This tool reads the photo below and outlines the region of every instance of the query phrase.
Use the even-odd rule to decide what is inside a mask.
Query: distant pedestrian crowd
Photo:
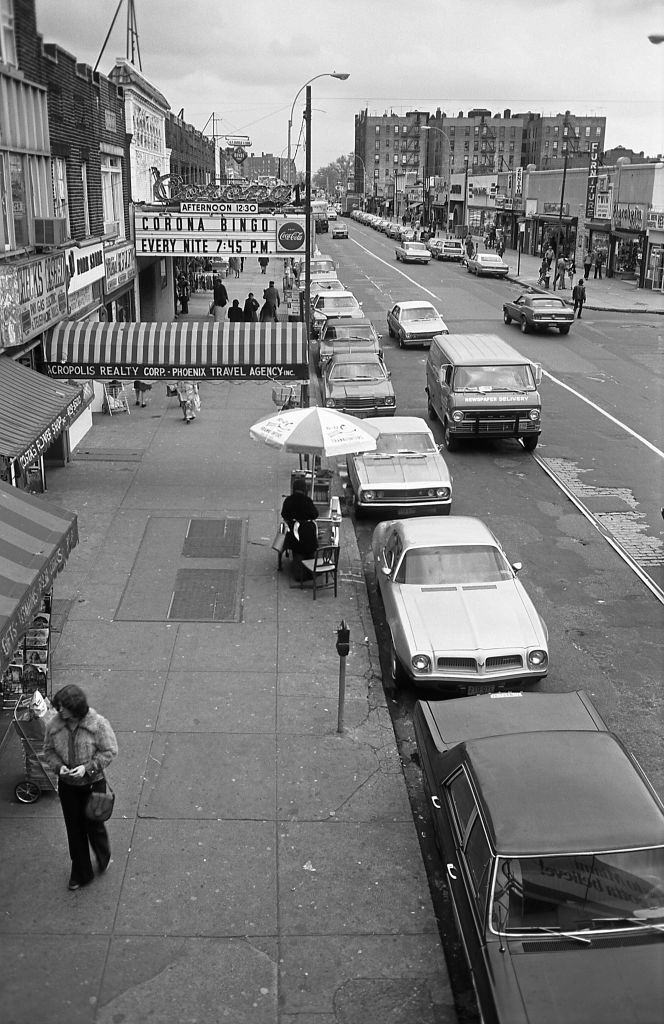
[[[225,285],[219,276],[214,276],[212,284],[213,297],[209,311],[215,322],[265,322],[278,320],[278,309],[282,300],[273,280],[269,282],[269,286],[263,291],[263,304],[262,307],[252,292],[249,292],[242,307],[236,297],[229,306],[229,296]]]

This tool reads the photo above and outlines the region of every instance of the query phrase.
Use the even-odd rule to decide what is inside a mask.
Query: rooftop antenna
[[[142,73],[142,66],[135,9],[135,0],[127,0],[126,48],[126,59],[135,65],[137,56],[139,69]],[[105,50],[124,0],[119,0],[109,29],[93,71],[96,72]]]

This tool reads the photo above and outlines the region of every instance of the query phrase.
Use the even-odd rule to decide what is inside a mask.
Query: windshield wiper
[[[631,925],[653,929],[657,931],[664,932],[664,923],[657,923],[644,918],[627,916],[623,917],[615,917],[595,918],[590,921],[591,926],[600,928],[604,925]]]
[[[573,939],[582,944],[592,944],[592,940],[575,932],[564,931],[558,926],[532,925],[534,926],[524,926],[524,930],[530,931],[543,932],[557,936]]]

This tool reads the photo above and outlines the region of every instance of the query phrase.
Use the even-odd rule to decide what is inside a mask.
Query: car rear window
[[[535,298],[531,299],[531,305],[535,308],[559,308],[565,305],[562,300],[554,298]]]
[[[510,567],[499,550],[489,545],[465,546],[454,546],[409,548],[405,553],[398,570],[396,582],[401,584],[425,586],[446,585],[456,585],[499,582],[510,578],[512,574]]]

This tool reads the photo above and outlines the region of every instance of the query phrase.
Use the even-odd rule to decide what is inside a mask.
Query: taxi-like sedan
[[[398,340],[399,347],[403,348],[412,345],[420,345],[429,346],[434,335],[450,333],[440,314],[432,304],[426,301],[412,300],[397,303],[387,312],[387,324],[389,336]]]
[[[447,887],[483,1021],[498,1024],[647,1024],[661,1020],[664,1003],[664,807],[633,757],[608,729],[584,691],[543,694],[513,693],[441,702],[417,701],[413,726],[435,835],[447,875]]]
[[[316,295],[315,300],[311,303],[312,315],[311,320],[312,332],[315,336],[319,336],[321,328],[330,320],[362,317],[363,313],[360,305],[354,295],[347,291],[322,291]]]
[[[533,292],[521,293],[515,300],[503,303],[503,314],[504,322],[508,325],[515,321],[519,324],[522,333],[527,333],[530,329],[557,328],[562,335],[567,335],[574,320],[574,313],[572,307],[562,299],[556,296]]]
[[[397,261],[427,264],[430,260],[432,254],[424,243],[416,241],[402,241],[395,249],[395,255]]]
[[[510,268],[508,264],[503,261],[501,257],[493,253],[481,252],[483,253],[477,253],[472,257],[467,257],[466,264],[468,271],[479,276],[486,276],[505,277],[509,272]]]
[[[374,355],[348,352],[334,356],[326,365],[322,376],[324,402],[327,407],[362,418],[376,416],[394,416],[396,401],[394,389],[382,359]]]
[[[452,497],[452,479],[446,463],[437,446],[431,431],[423,419],[416,417],[395,417],[390,420],[377,419],[367,421],[380,430],[375,451],[347,457],[347,467],[356,516],[369,512],[383,513],[389,511],[399,516],[410,513],[441,514],[446,515],[450,513]]]
[[[348,238],[348,227],[346,223],[342,221],[336,221],[331,229],[331,236],[333,239],[338,238]]]
[[[394,686],[409,685],[471,695],[504,689],[510,681],[533,683],[548,674],[548,630],[516,575],[522,564],[510,564],[496,537],[480,519],[456,516],[443,519],[435,517],[380,522],[373,533],[372,548],[378,586],[384,605],[391,642],[391,676]]]
[[[336,351],[346,351],[350,349],[357,353],[383,355],[379,337],[370,320],[365,317],[334,320],[328,321],[322,330],[317,350],[317,370],[322,373],[323,368]]]

